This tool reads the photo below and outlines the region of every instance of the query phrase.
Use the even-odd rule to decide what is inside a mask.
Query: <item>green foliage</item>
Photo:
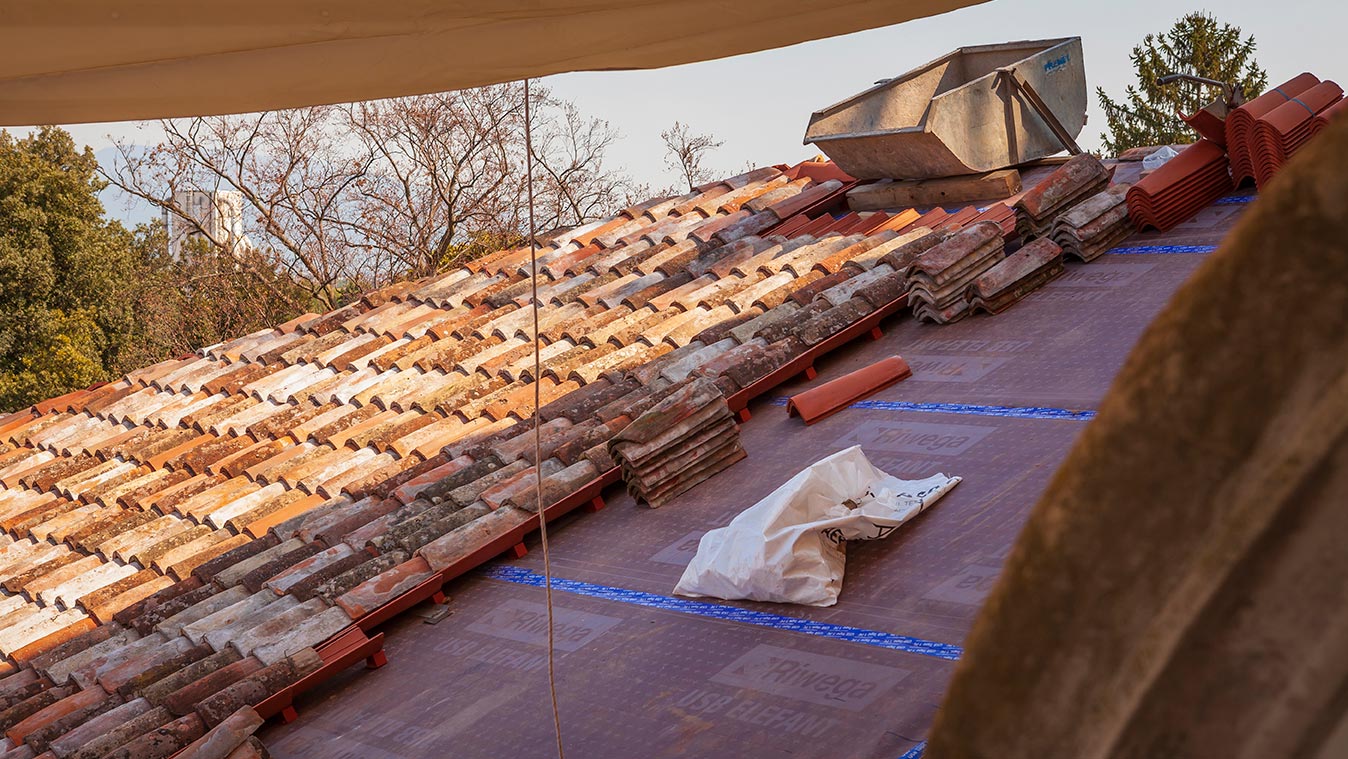
[[[117,375],[171,356],[179,355],[289,320],[310,306],[308,292],[274,269],[255,252],[239,253],[237,259],[199,239],[187,241],[179,258],[167,255],[167,239],[163,226],[159,223],[137,227],[131,246],[142,272],[135,282],[134,291],[127,300],[132,310],[131,322],[135,325],[135,339],[125,342],[109,366]]]
[[[46,126],[24,140],[0,131],[0,409],[11,408],[104,378],[104,358],[127,325],[127,315],[115,295],[116,283],[130,280],[135,266],[126,244],[130,238],[120,224],[106,221],[97,194],[105,184],[98,179],[96,161],[91,150],[78,151],[67,132]]]
[[[1110,133],[1101,135],[1105,152],[1112,155],[1137,146],[1193,142],[1194,134],[1176,113],[1192,114],[1211,101],[1215,95],[1215,89],[1184,82],[1160,86],[1156,79],[1170,73],[1184,73],[1237,84],[1248,99],[1261,94],[1267,85],[1267,76],[1254,59],[1256,44],[1253,35],[1244,38],[1239,27],[1221,23],[1210,14],[1198,12],[1182,16],[1167,33],[1147,35],[1130,55],[1137,74],[1138,84],[1127,88],[1121,102],[1107,96],[1102,88],[1096,88]]]
[[[104,187],[91,149],[78,150],[68,133],[56,127],[45,127],[20,140],[0,130],[0,413],[121,375],[129,370],[287,320],[303,311],[308,302],[306,293],[265,260],[240,260],[203,245],[189,249],[180,259],[170,258],[162,225],[142,226],[133,233],[106,218],[97,194]]]
[[[15,353],[5,371],[0,373],[0,408],[8,409],[40,399],[57,396],[76,388],[85,387],[103,378],[106,374],[98,359],[106,342],[92,312],[84,310],[68,314],[53,309],[45,311],[41,320],[35,322],[23,337],[22,350]]]

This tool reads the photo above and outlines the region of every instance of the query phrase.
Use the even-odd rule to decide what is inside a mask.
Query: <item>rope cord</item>
[[[532,121],[530,79],[524,79],[524,105],[526,156],[526,170],[531,279],[531,304],[533,329],[534,387],[533,432],[535,472],[536,508],[539,519],[540,538],[544,571],[544,582],[547,616],[547,673],[558,758],[564,759],[564,753],[554,665],[555,654],[554,641],[554,614],[552,596],[552,581],[546,520],[542,494],[543,481],[542,470],[539,408],[541,399],[540,382],[541,378],[540,367],[539,308],[537,280],[537,250],[533,172]]]

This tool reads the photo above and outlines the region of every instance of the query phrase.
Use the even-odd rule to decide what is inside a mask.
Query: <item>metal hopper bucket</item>
[[[1062,152],[1065,139],[1031,106],[1032,93],[1036,93],[1073,141],[1084,126],[1087,94],[1080,37],[963,47],[923,66],[813,114],[803,142],[815,144],[842,169],[856,178],[922,179],[989,172]],[[1003,74],[1009,74],[1031,88],[1028,94]]]

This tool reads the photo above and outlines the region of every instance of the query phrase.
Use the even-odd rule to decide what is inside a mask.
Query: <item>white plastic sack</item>
[[[830,606],[836,603],[844,575],[845,541],[881,539],[929,506],[960,482],[960,478],[938,474],[920,481],[904,481],[891,476],[873,466],[858,445],[819,461],[737,516],[728,526],[704,534],[694,557],[674,590],[678,595]]]
[[[1149,172],[1156,170],[1180,154],[1168,146],[1164,146],[1148,155],[1143,160],[1143,170]]]

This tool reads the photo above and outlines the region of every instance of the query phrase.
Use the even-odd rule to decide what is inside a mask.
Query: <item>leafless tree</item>
[[[714,136],[709,134],[693,134],[689,126],[676,121],[671,128],[660,133],[666,149],[664,160],[667,168],[680,175],[687,182],[689,191],[715,178],[717,174],[715,170],[705,166],[703,162],[709,152],[722,146],[724,142],[716,140]]]
[[[148,150],[121,141],[106,178],[127,192],[159,206],[217,247],[228,250],[232,242],[204,227],[175,197],[179,190],[237,191],[245,200],[245,232],[258,249],[325,306],[335,305],[344,293],[377,287],[400,278],[428,275],[457,261],[521,239],[527,227],[523,85],[516,83],[432,95],[238,116],[214,117],[162,122],[165,140]],[[605,166],[605,154],[618,135],[606,121],[583,117],[571,103],[553,98],[545,89],[535,87],[533,137],[537,223],[540,229],[588,221],[613,212],[629,201],[634,187],[625,174]]]
[[[184,191],[238,191],[250,213],[245,214],[247,234],[258,241],[275,264],[308,289],[318,302],[331,305],[337,285],[351,274],[346,252],[350,208],[346,208],[352,184],[368,170],[371,161],[337,151],[340,135],[332,128],[334,108],[322,107],[240,116],[161,121],[164,141],[148,149],[118,141],[115,165],[103,171],[107,178],[126,192],[165,209],[215,247],[231,251],[238,242],[189,213],[177,193]]]

